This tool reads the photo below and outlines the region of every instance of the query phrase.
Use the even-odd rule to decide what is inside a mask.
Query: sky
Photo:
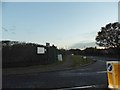
[[[2,0],[0,1],[7,2],[118,2],[120,0]]]
[[[94,42],[95,42],[95,38],[98,32],[102,26],[104,26],[109,23],[113,23],[117,21],[118,21],[118,3],[116,2],[3,2],[2,5],[2,40],[13,40],[29,42],[38,43],[43,45],[47,42],[48,42],[57,46],[60,48],[71,48],[75,46],[74,48],[80,48],[80,43],[85,43],[87,48],[88,45],[89,47],[89,43]],[[79,47],[76,46],[78,45]]]

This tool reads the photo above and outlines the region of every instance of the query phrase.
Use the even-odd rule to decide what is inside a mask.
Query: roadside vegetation
[[[3,74],[8,74],[6,75],[13,74],[21,74],[26,73],[37,72],[41,72],[52,71],[56,71],[57,67],[56,69],[56,66],[60,66],[65,63],[66,59],[67,61],[66,57],[67,56],[63,57],[63,61],[58,61],[54,63],[50,64],[42,65],[32,65],[24,67],[18,67],[8,68],[4,68],[3,70]]]
[[[41,45],[34,43],[21,42],[17,41],[2,41],[2,67],[5,68],[21,67],[31,66],[38,65],[46,65],[50,64],[57,63],[58,59],[57,61],[57,56],[58,52],[57,54],[58,51],[56,47],[54,46],[47,47],[43,45]],[[37,47],[41,47],[45,49],[46,51],[42,54],[38,54],[37,51]]]
[[[92,63],[95,62],[95,61],[91,59],[86,57],[87,56],[74,55],[72,55],[71,58],[73,60],[73,64],[72,67],[77,67],[87,65]]]
[[[62,61],[57,61],[51,64],[41,65],[36,65],[37,67],[39,66],[41,68],[47,68],[56,66],[62,64],[66,61],[66,56],[64,56]],[[31,65],[30,67],[32,67]],[[34,65],[34,66],[35,66],[35,65]]]

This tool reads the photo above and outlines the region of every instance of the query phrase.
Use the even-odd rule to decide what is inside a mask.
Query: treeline
[[[74,54],[72,55],[77,55],[94,56],[102,56],[111,57],[120,58],[120,48],[114,48],[102,49],[92,48],[94,47],[87,48],[83,50],[77,49],[69,49],[71,50],[60,49],[58,50],[54,45],[49,47],[43,46],[45,45],[41,45],[34,43],[30,43],[14,41],[1,41],[0,43],[2,43],[2,67],[4,68],[15,67],[19,67],[35,65],[44,65],[53,63],[57,61],[57,56],[58,54],[62,54],[63,58],[65,57],[63,56]],[[37,47],[41,47],[45,48],[45,53],[43,54],[37,54]]]
[[[87,48],[83,50],[77,49],[72,49],[68,50],[69,54],[81,55],[92,56],[102,56],[109,57],[120,58],[120,48],[111,48],[103,49],[99,49],[91,47],[89,48]]]
[[[29,43],[14,41],[1,41],[2,45],[2,66],[3,68],[14,67],[27,66],[40,64],[38,65],[44,65],[49,64],[55,62],[55,60],[53,60],[47,59],[49,58],[47,57],[52,58],[50,57],[49,56],[55,55],[53,54],[49,54],[51,49],[52,50],[55,52],[56,48],[54,47],[50,47],[48,48],[50,49],[46,48],[46,46],[33,43]],[[45,54],[39,54],[38,56],[37,51],[37,47],[43,47],[47,50],[49,50],[49,52],[45,52]]]

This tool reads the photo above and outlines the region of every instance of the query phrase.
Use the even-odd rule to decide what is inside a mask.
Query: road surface
[[[60,89],[64,89],[77,88],[93,86],[98,87],[100,88],[101,86],[106,88],[107,86],[107,81],[106,64],[106,59],[104,58],[98,58],[90,57],[97,60],[96,62],[92,64],[85,67],[83,67],[73,70],[58,71],[50,72],[40,72],[24,74],[12,75],[3,75],[2,88],[45,88]]]

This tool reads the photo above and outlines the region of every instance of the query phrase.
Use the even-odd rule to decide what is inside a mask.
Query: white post
[[[58,61],[62,61],[63,59],[62,58],[62,54],[58,54]]]

